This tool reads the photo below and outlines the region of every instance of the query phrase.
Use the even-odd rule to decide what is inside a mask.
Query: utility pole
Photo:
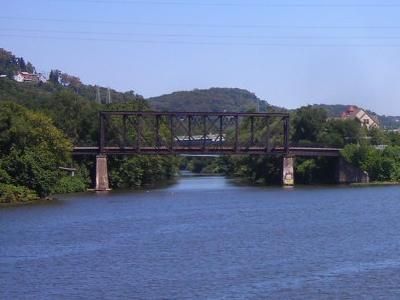
[[[96,102],[99,104],[101,104],[101,100],[100,89],[97,85],[96,88]]]
[[[108,88],[107,91],[107,104],[111,104],[112,102],[110,88]]]

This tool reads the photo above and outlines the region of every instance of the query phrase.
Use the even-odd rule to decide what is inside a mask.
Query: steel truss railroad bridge
[[[340,149],[336,148],[310,147],[291,147],[289,140],[290,122],[289,113],[239,113],[217,112],[163,112],[141,111],[101,111],[99,115],[100,130],[98,146],[74,147],[73,155],[97,155],[96,180],[96,190],[104,191],[109,189],[108,182],[107,155],[265,155],[277,155],[283,157],[283,184],[290,185],[294,184],[293,167],[295,156],[307,156],[316,157],[321,156],[340,157]]]

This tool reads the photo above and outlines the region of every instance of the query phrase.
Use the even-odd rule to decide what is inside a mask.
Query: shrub
[[[60,179],[57,183],[52,193],[61,194],[79,192],[84,192],[87,188],[85,179],[79,176],[72,177],[70,176],[65,176]]]
[[[39,200],[38,196],[34,191],[22,186],[17,186],[9,184],[0,184],[0,203],[8,203],[29,202]]]

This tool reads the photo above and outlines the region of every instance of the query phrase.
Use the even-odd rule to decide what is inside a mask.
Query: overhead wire
[[[400,29],[400,25],[295,25],[259,24],[237,24],[197,23],[171,23],[165,22],[161,23],[155,22],[125,21],[99,20],[55,18],[28,17],[24,16],[0,16],[0,19],[17,21],[19,20],[39,22],[69,23],[103,24],[128,25],[133,25],[149,27],[180,27],[185,28],[189,27],[208,28],[213,28],[256,29],[313,29],[320,30],[330,29],[334,30],[341,29]]]
[[[348,40],[346,39],[368,40],[368,39],[375,40],[381,40],[400,39],[400,35],[372,36],[347,36],[343,35],[341,36],[337,35],[333,36],[293,35],[238,35],[216,34],[197,34],[175,33],[144,33],[130,32],[88,31],[76,31],[54,30],[33,29],[19,28],[6,28],[0,28],[0,32],[4,31],[7,32],[18,32],[41,33],[51,33],[75,35],[90,35],[121,36],[130,36],[172,38],[201,38],[224,39],[270,39],[291,40],[289,39],[298,40],[318,40],[341,39]]]
[[[104,0],[40,0],[43,1],[55,3],[60,2],[69,2],[67,3],[76,2],[82,3],[105,4],[143,5],[182,6],[205,6],[238,7],[252,7],[285,8],[400,8],[400,3],[387,2],[355,3],[342,2],[338,3],[337,1],[330,3],[326,3],[310,2],[306,3],[296,2],[288,2],[284,3],[276,1],[239,1],[235,2],[231,1],[184,1],[170,0],[166,1],[148,0],[114,0],[110,1]]]
[[[373,47],[396,48],[400,47],[400,44],[357,44],[353,43],[343,44],[336,43],[316,44],[309,43],[305,44],[295,43],[286,43],[248,42],[221,42],[195,41],[173,40],[150,40],[146,39],[142,40],[132,39],[119,39],[101,38],[79,37],[62,37],[58,36],[36,35],[7,34],[6,34],[0,33],[0,36],[12,38],[25,38],[55,40],[83,41],[92,42],[132,43],[141,44],[161,44],[184,45],[224,46],[253,46],[276,47],[303,47],[307,48],[320,47],[363,47],[368,48]]]

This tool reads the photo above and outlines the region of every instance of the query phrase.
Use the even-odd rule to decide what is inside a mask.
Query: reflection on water
[[[235,187],[227,181],[224,177],[218,176],[211,176],[195,175],[188,173],[183,173],[183,178],[174,185],[169,188],[170,191],[194,191],[219,190],[233,188]]]
[[[133,192],[115,192],[108,194],[87,194],[63,196],[56,204],[15,207],[0,210],[0,299],[106,299],[125,298],[148,299],[222,299],[263,298],[290,299],[353,298],[398,298],[400,294],[400,216],[399,187],[359,188],[335,187],[303,187],[291,189],[236,186],[221,176],[185,176],[169,187]]]

